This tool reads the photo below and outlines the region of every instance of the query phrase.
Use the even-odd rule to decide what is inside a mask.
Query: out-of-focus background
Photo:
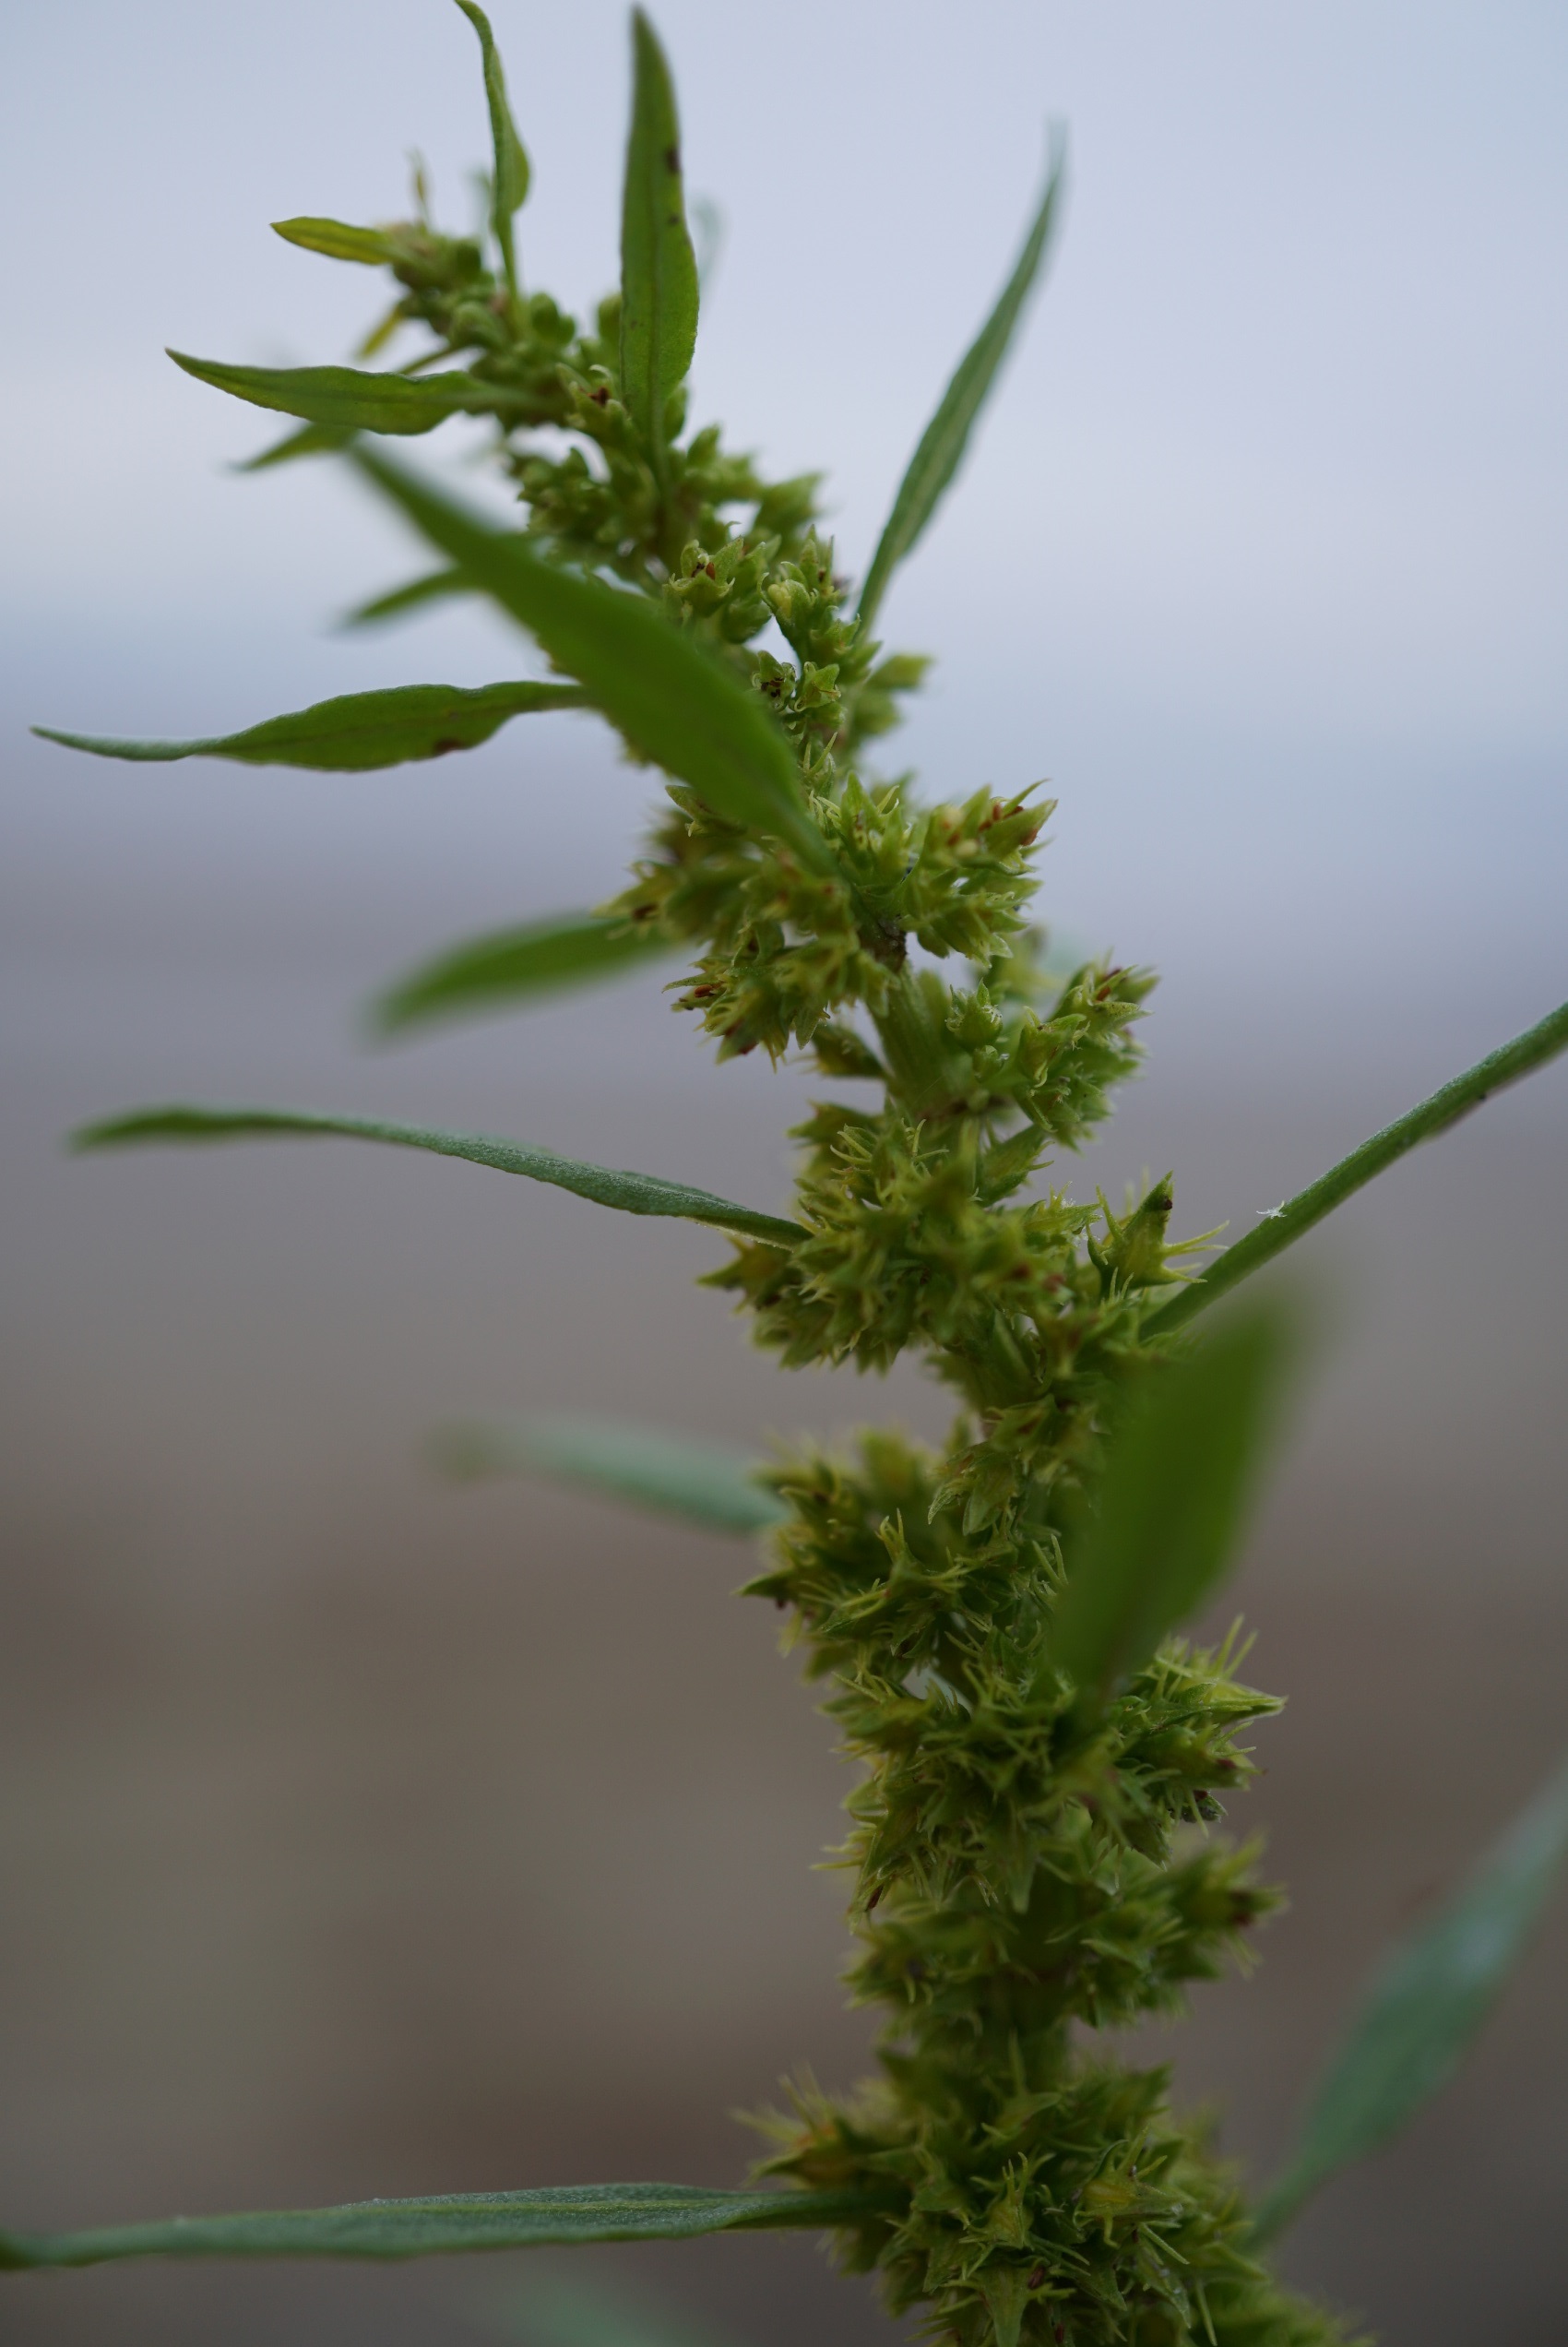
[[[473,609],[375,637],[334,635],[333,616],[422,560],[329,465],[235,480],[268,424],[175,374],[160,346],[265,363],[345,356],[379,289],[269,236],[270,218],[397,216],[417,142],[448,221],[466,220],[486,134],[472,33],[444,0],[272,0],[266,9],[65,0],[7,16],[0,99],[6,243],[3,747],[7,1401],[0,1771],[0,2213],[18,2227],[591,2177],[736,2178],[748,2147],[731,2120],[800,2060],[846,2080],[865,2040],[837,1989],[842,1883],[819,1871],[845,1781],[767,1614],[731,1601],[744,1553],[536,1485],[443,1488],[422,1463],[425,1430],[464,1409],[594,1408],[745,1443],[886,1413],[935,1432],[942,1406],[916,1379],[782,1378],[694,1281],[721,1245],[469,1169],[338,1145],[70,1162],[59,1136],[85,1115],[170,1096],[336,1106],[510,1132],[773,1204],[802,1082],[748,1062],[716,1073],[649,979],[395,1051],[367,1048],[358,1014],[378,984],[456,935],[612,891],[648,787],[585,720],[528,720],[471,757],[366,777],[91,764],[27,737],[26,723],[196,735],[381,682],[490,679],[533,654]],[[863,564],[909,447],[1004,271],[1039,174],[1047,111],[1071,121],[1073,206],[1053,273],[957,493],[886,606],[889,637],[942,661],[896,757],[945,792],[1050,778],[1060,801],[1043,902],[1069,935],[1161,966],[1149,1067],[1080,1180],[1175,1168],[1182,1227],[1240,1230],[1367,1131],[1562,998],[1567,960],[1564,18],[1545,2],[1241,4],[663,0],[693,185],[725,209],[695,394],[778,472],[826,465],[842,561]],[[1249,1808],[1294,1897],[1253,1980],[1212,1989],[1158,2051],[1262,2174],[1367,1964],[1453,1882],[1568,1740],[1563,1391],[1568,1079],[1558,1067],[1384,1179],[1313,1245],[1335,1333],[1233,1599],[1258,1633],[1254,1674],[1291,1696]],[[1396,2148],[1330,2190],[1287,2244],[1288,2270],[1403,2347],[1546,2347],[1567,2333],[1568,2056],[1561,1903],[1460,2081]],[[0,2337],[33,2347],[567,2340],[583,2276],[690,2339],[760,2347],[875,2338],[883,2318],[806,2244],[757,2241],[396,2270],[134,2269],[6,2279]],[[620,7],[494,6],[538,179],[522,227],[526,272],[580,304],[612,280],[626,68]],[[477,444],[451,426],[419,457],[461,467]]]

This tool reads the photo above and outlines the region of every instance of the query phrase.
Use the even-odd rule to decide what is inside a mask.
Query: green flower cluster
[[[350,256],[339,223],[287,222],[282,232],[315,249],[382,262],[403,290],[358,349],[360,358],[375,355],[404,328],[424,328],[431,340],[403,373],[418,377],[456,360],[477,392],[469,411],[490,416],[500,429],[499,462],[528,506],[529,528],[572,559],[603,567],[640,586],[663,586],[677,611],[718,618],[717,631],[726,643],[746,642],[768,625],[779,597],[799,590],[801,563],[814,560],[815,474],[768,483],[747,457],[726,452],[716,425],[679,443],[685,393],[675,396],[672,439],[658,463],[619,394],[620,293],[600,301],[589,329],[543,292],[522,296],[489,268],[479,242],[444,234],[431,222],[422,173],[415,173],[420,218],[348,233],[359,242]],[[575,443],[562,455],[549,454],[527,436],[547,426]],[[749,514],[743,531],[723,518],[737,507]]]
[[[812,2186],[897,2187],[895,2205],[844,2242],[848,2264],[881,2270],[894,2311],[929,2302],[934,2329],[968,2342],[1180,2341],[1326,2342],[1336,2326],[1281,2293],[1252,2256],[1234,2184],[1169,2110],[1161,2071],[1122,2069],[1087,2049],[1082,2033],[1177,2007],[1186,1983],[1213,1977],[1277,1899],[1253,1879],[1250,1851],[1227,1848],[1206,1830],[1252,1770],[1236,1733],[1277,1703],[1236,1681],[1231,1644],[1212,1654],[1169,1642],[1103,1710],[1087,1705],[1049,1661],[1049,1629],[1062,1578],[1058,1502],[1083,1467],[1063,1436],[1054,1479],[1018,1468],[1003,1520],[968,1531],[953,1465],[884,1435],[865,1439],[856,1463],[811,1457],[773,1477],[790,1515],[754,1592],[789,1608],[863,1780],[849,1802],[858,1953],[849,1978],[857,1998],[885,2008],[880,2082],[845,2100],[803,2089],[766,2169]]]
[[[845,2238],[847,2262],[881,2270],[894,2311],[927,2303],[934,2328],[974,2347],[1186,2341],[1323,2347],[1337,2328],[1282,2293],[1247,2249],[1248,2223],[1230,2179],[1170,2113],[1161,2072],[1122,2069],[1086,2051],[1080,2032],[1172,2009],[1188,1982],[1213,1977],[1276,1900],[1253,1879],[1252,1856],[1207,1835],[1251,1768],[1236,1733],[1277,1705],[1234,1678],[1235,1655],[1167,1644],[1105,1709],[1091,1704],[1051,1662],[1050,1629],[1063,1575],[1063,1535],[1093,1472],[1115,1396],[1157,1355],[1141,1325],[1173,1278],[1169,1180],[1126,1210],[1020,1191],[1102,1120],[1111,1085],[1131,1071],[1146,973],[1086,968],[1039,1012],[1018,998],[1015,947],[1037,818],[982,798],[910,820],[902,790],[880,792],[852,772],[815,802],[824,831],[840,846],[874,815],[914,842],[906,870],[809,925],[814,880],[777,898],[759,943],[755,863],[717,877],[701,981],[685,995],[732,1050],[776,1037],[781,964],[805,971],[789,1004],[797,1022],[830,1004],[838,1017],[804,1031],[825,1073],[882,1082],[881,1109],[823,1104],[803,1129],[795,1247],[747,1240],[712,1283],[737,1292],[787,1365],[847,1360],[879,1370],[913,1346],[965,1404],[945,1453],[931,1457],[891,1436],[867,1437],[855,1462],[809,1457],[771,1478],[790,1515],[754,1591],[789,1609],[863,1781],[851,1799],[857,1997],[886,2007],[880,2083],[845,2101],[805,2091],[766,2171],[816,2188],[853,2186],[892,2194],[888,2211]],[[1014,990],[953,984],[907,957],[956,916],[972,962],[1015,970]]]
[[[1239,1733],[1277,1705],[1237,1680],[1234,1641],[1208,1653],[1170,1640],[1104,1705],[1090,1700],[1051,1659],[1066,1531],[1093,1481],[1111,1406],[1157,1355],[1143,1323],[1180,1274],[1169,1179],[1121,1212],[1055,1185],[1051,1169],[1104,1121],[1114,1086],[1134,1071],[1148,972],[1095,963],[1049,981],[1028,914],[1048,800],[979,788],[930,807],[861,762],[926,663],[885,649],[857,614],[814,523],[814,476],[769,484],[708,427],[683,439],[683,393],[666,410],[667,441],[652,443],[622,397],[616,300],[586,336],[547,296],[515,297],[465,242],[396,228],[397,321],[421,320],[437,339],[420,364],[457,356],[493,391],[500,458],[537,536],[562,559],[615,575],[702,639],[768,703],[795,754],[802,800],[832,853],[818,867],[678,781],[612,918],[685,946],[695,959],[676,997],[729,1055],[807,1050],[823,1078],[881,1088],[879,1106],[824,1102],[800,1130],[799,1245],[743,1240],[711,1282],[736,1294],[787,1366],[843,1362],[879,1371],[913,1347],[959,1399],[962,1415],[941,1456],[873,1434],[852,1460],[809,1455],[771,1477],[788,1515],[754,1590],[788,1611],[862,1779],[850,1800],[856,1997],[885,2008],[879,2080],[844,2100],[802,2086],[765,2171],[815,2188],[864,2187],[878,2210],[838,2237],[847,2264],[881,2270],[894,2312],[927,2304],[934,2331],[977,2347],[1325,2346],[1338,2329],[1281,2292],[1248,2249],[1248,2221],[1228,2174],[1170,2111],[1163,2071],[1118,2067],[1084,2036],[1177,2007],[1187,1983],[1214,1977],[1277,1900],[1212,1827],[1252,1772]],[[543,424],[568,437],[565,454],[529,438]]]

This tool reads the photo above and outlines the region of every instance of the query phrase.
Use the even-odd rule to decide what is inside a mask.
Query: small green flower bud
[[[1129,1293],[1159,1284],[1172,1277],[1166,1268],[1169,1254],[1164,1236],[1173,1207],[1172,1177],[1168,1175],[1153,1185],[1123,1222],[1118,1221],[1101,1197],[1106,1236],[1099,1245],[1090,1240],[1089,1250],[1107,1293]]]
[[[1003,1017],[994,1007],[985,988],[981,986],[970,993],[956,993],[945,1021],[946,1031],[970,1051],[993,1042],[1003,1031]]]

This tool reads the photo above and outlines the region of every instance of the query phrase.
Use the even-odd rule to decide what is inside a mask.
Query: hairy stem
[[[891,1078],[890,1092],[903,1109],[916,1116],[930,1113],[944,1103],[951,1089],[949,1063],[942,1020],[944,998],[932,996],[921,983],[920,973],[906,967],[898,975],[874,1021]]]

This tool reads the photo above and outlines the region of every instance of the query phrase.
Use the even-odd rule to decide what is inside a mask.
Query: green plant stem
[[[1564,1004],[1533,1027],[1444,1086],[1420,1104],[1371,1138],[1311,1185],[1267,1215],[1258,1227],[1220,1256],[1209,1270],[1144,1323],[1145,1333],[1164,1335],[1180,1327],[1289,1246],[1361,1187],[1415,1147],[1448,1128],[1491,1095],[1568,1049],[1568,1004]]]
[[[918,1116],[940,1106],[950,1089],[949,1060],[940,1013],[921,985],[918,974],[906,966],[890,988],[885,1001],[874,1015],[874,1021],[894,1090],[903,1106]]]

